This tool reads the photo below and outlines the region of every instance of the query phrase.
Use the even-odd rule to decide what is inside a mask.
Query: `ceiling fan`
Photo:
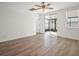
[[[47,5],[45,2],[42,2],[41,5],[34,5],[38,7],[39,8],[32,8],[28,10],[32,11],[39,10],[41,9],[43,12],[47,9],[53,9],[53,8],[48,6],[52,5],[48,3]]]

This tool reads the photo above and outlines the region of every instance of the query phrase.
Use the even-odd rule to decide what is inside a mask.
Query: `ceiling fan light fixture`
[[[40,5],[34,5],[40,8],[31,8],[30,11],[38,10],[42,9],[40,10],[44,12],[47,11],[47,9],[54,9],[50,7],[47,7],[51,5],[52,4],[47,3],[49,4],[45,4],[45,2],[41,2],[43,3]]]

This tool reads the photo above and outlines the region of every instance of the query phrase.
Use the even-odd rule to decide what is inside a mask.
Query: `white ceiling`
[[[0,7],[7,7],[12,8],[21,12],[21,11],[24,12],[29,9],[33,7],[37,7],[33,5],[40,5],[40,2],[0,2]],[[79,2],[46,2],[51,4],[51,6],[49,6],[54,8],[52,11],[58,10],[66,8],[79,6]]]

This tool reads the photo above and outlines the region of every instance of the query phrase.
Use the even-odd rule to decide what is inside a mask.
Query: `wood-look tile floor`
[[[1,42],[0,45],[0,56],[79,56],[79,41],[77,40],[68,39],[57,37],[52,37],[46,34],[39,34],[37,35],[25,38],[17,39],[18,40],[13,40],[5,42]]]

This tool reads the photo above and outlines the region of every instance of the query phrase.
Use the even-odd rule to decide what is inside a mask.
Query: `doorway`
[[[49,31],[56,32],[57,32],[56,21],[58,19],[45,19],[45,32]]]
[[[45,33],[46,33],[50,35],[57,36],[57,18],[45,18]]]

